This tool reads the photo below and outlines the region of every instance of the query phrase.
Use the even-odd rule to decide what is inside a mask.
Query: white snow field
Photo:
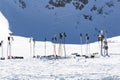
[[[34,54],[29,52],[34,50],[30,49],[30,41],[29,43],[30,38],[26,38],[17,36],[11,36],[15,39],[11,42],[11,52],[12,56],[22,56],[25,58],[20,60],[18,59],[7,59],[7,37],[9,36],[9,33],[11,33],[9,29],[9,25],[7,20],[0,12],[0,40],[3,40],[4,42],[3,47],[3,55],[6,59],[4,60],[0,60],[0,80],[120,80],[120,40],[120,36],[115,37],[111,38],[108,39],[109,49],[109,53],[110,57],[101,57],[100,55],[96,58],[88,58],[88,59],[81,57],[77,57],[75,58],[70,55],[73,53],[75,53],[83,54],[87,55],[87,52],[89,53],[89,54],[94,53],[100,53],[100,46],[98,42],[95,42],[88,45],[89,47],[88,51],[87,51],[86,50],[86,44],[82,45],[72,44],[66,44],[66,53],[68,58],[64,59],[54,59],[50,60],[46,59],[38,59],[32,58],[33,55]],[[49,55],[53,55],[54,51],[53,43],[49,42],[46,42],[46,55],[45,52],[45,42],[37,41],[36,40],[35,51],[35,55],[41,55],[39,56]],[[56,44],[56,52],[58,55],[58,52],[59,44]],[[0,56],[2,56],[1,53],[2,55],[1,46],[0,48]],[[82,47],[82,53],[81,52],[81,45]],[[64,54],[60,54],[63,56],[64,56]],[[64,53],[64,51],[61,52]]]

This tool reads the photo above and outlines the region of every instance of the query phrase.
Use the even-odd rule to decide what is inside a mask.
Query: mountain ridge
[[[100,29],[107,30],[108,32],[108,37],[111,37],[120,35],[119,32],[119,30],[117,29],[119,26],[119,22],[118,22],[120,18],[119,17],[120,10],[119,9],[119,0],[106,0],[102,1],[98,0],[94,1],[87,0],[89,1],[82,10],[76,9],[73,5],[72,3],[66,3],[68,4],[64,7],[55,7],[49,3],[50,0],[43,1],[37,0],[36,1],[32,0],[31,1],[25,0],[17,0],[19,1],[13,0],[10,1],[8,0],[4,1],[1,1],[0,5],[0,9],[4,14],[7,18],[10,23],[10,28],[12,32],[16,35],[28,37],[33,37],[37,40],[39,40],[44,41],[45,37],[46,37],[48,41],[51,41],[51,39],[54,35],[54,33],[57,33],[57,38],[59,38],[59,35],[60,32],[66,32],[67,36],[68,35],[66,39],[66,43],[79,43],[79,34],[82,33],[83,33],[84,37],[84,43],[85,41],[85,35],[87,32],[90,36],[90,42],[96,41],[97,40],[97,36],[95,36],[99,33],[94,29],[102,30]],[[54,7],[52,10],[45,7],[48,5]],[[59,0],[62,1],[68,1],[66,0]],[[79,0],[76,0],[76,2],[79,1]],[[116,28],[112,27],[115,26],[116,26]],[[81,2],[77,2],[80,3],[81,5]],[[59,39],[58,40],[57,42],[59,42]],[[74,0],[72,0],[73,3]],[[103,8],[102,9],[102,10],[99,9]],[[55,1],[57,0],[53,0]],[[96,10],[95,8],[96,6]]]

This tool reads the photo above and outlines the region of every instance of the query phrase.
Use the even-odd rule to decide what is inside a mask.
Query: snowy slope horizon
[[[51,60],[43,59],[33,59],[33,53],[29,52],[34,50],[30,48],[30,38],[28,38],[17,36],[11,36],[15,39],[12,41],[11,42],[11,55],[14,56],[21,56],[25,58],[21,60],[9,59],[8,61],[7,56],[8,45],[7,38],[11,32],[9,29],[9,24],[7,20],[1,12],[0,13],[0,40],[4,40],[4,42],[2,46],[1,45],[0,48],[0,58],[5,56],[5,60],[0,60],[0,80],[80,80],[120,80],[120,48],[120,36],[114,37],[108,39],[109,53],[110,57],[97,57],[90,59],[92,58],[87,59],[83,57],[77,57],[75,58],[71,57],[71,54],[74,53],[83,54],[88,55],[94,53],[99,52],[99,48],[100,46],[98,42],[96,42],[89,44],[88,43],[89,47],[88,51],[86,51],[86,44],[82,45],[76,44],[66,44],[66,52],[68,57],[70,56],[70,58],[62,59],[55,59]],[[36,41],[35,48],[35,56],[38,55],[42,56],[47,55],[53,55],[54,51],[54,44],[51,42],[46,41],[46,55],[45,52],[45,42],[40,41]],[[60,44],[56,44],[56,51],[58,55],[59,45]],[[82,52],[84,53],[81,53],[81,45],[82,47]],[[62,52],[62,56],[64,56],[64,52]],[[2,53],[2,48],[3,46],[3,56]],[[88,52],[89,52],[89,54],[85,53]],[[60,49],[63,50],[63,49],[64,48]]]
[[[22,37],[13,35],[12,38],[13,36],[13,41],[11,41],[11,46],[12,56],[22,56],[26,58],[28,58],[32,57],[33,53],[30,54],[31,49],[30,46],[30,38]],[[3,55],[5,57],[7,57],[8,42],[7,39],[9,35],[10,37],[9,33],[13,33],[9,30],[9,24],[7,20],[1,12],[0,13],[0,24],[1,22],[0,26],[1,24],[0,28],[1,32],[0,30],[0,41],[4,40],[3,41]],[[35,50],[36,54],[34,55],[39,55],[44,56],[45,54],[45,42],[46,44],[46,55],[50,55],[54,54],[54,43],[50,42],[46,41],[48,42],[40,41],[36,41],[35,44],[36,42],[35,46]],[[112,54],[120,54],[119,52],[120,36],[115,36],[117,37],[109,38],[108,41],[108,45],[110,49],[109,48],[109,53]],[[74,44],[75,45],[71,44],[67,44],[66,46],[67,54],[66,52],[67,56],[69,56],[73,53],[77,53],[82,54],[80,49],[81,49],[80,47],[82,46],[83,48],[82,49],[84,54],[86,54],[86,44],[81,45],[77,44],[76,45]],[[100,47],[99,49],[100,45],[97,43],[99,42],[96,42],[89,44],[89,51],[88,49],[89,54],[93,53],[97,53],[95,52],[99,53]],[[59,48],[59,44],[56,44],[56,52],[59,56],[59,51],[58,53]],[[60,56],[64,56],[64,52],[62,50],[62,55]],[[2,49],[0,46],[0,50]],[[0,58],[1,56],[2,54],[0,54]]]
[[[32,37],[36,39],[37,40],[44,41],[45,37],[47,37],[47,40],[50,41],[54,34],[55,33],[57,33],[57,38],[59,38],[59,33],[62,32],[66,32],[67,36],[66,41],[66,43],[80,43],[79,38],[79,34],[82,33],[83,33],[85,40],[85,35],[87,32],[90,36],[90,42],[97,41],[97,36],[96,38],[97,33],[96,29],[101,30],[99,29],[107,30],[108,34],[108,38],[109,37],[119,36],[120,35],[119,31],[120,19],[119,13],[120,15],[120,8],[119,10],[120,5],[120,1],[118,0],[105,0],[101,2],[101,0],[92,0],[94,1],[88,0],[89,1],[84,7],[82,10],[76,9],[73,5],[74,0],[70,3],[68,3],[64,6],[66,7],[55,7],[54,5],[50,5],[49,2],[50,0],[43,1],[37,0],[36,1],[34,0],[28,1],[30,0],[17,0],[19,1],[13,0],[3,0],[1,1],[0,2],[0,9],[5,16],[8,20],[10,25],[10,29],[13,33],[14,34],[19,36]],[[53,8],[54,7],[52,10],[45,7],[48,7],[48,5]],[[93,7],[94,5],[98,9],[93,8]],[[80,2],[78,3],[82,4],[84,3]],[[89,16],[86,18],[85,20],[85,16]],[[91,11],[92,8],[94,9]]]
[[[0,11],[0,41],[5,40],[7,40],[7,38],[9,35],[9,33],[12,33],[9,28],[9,22],[8,21],[2,13]]]

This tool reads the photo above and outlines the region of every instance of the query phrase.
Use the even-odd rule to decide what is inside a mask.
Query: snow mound
[[[7,35],[8,37],[10,32],[11,34],[11,31],[9,29],[9,25],[8,21],[4,16],[0,10],[0,41],[3,40],[7,39]]]
[[[108,41],[110,43],[119,43],[120,41],[120,36],[116,36],[116,37],[109,38]]]

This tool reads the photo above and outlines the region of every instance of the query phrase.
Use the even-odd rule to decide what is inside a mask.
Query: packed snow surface
[[[54,59],[50,60],[46,59],[42,59],[38,58],[39,59],[33,59],[33,53],[30,53],[30,41],[29,43],[30,38],[19,37],[17,36],[13,36],[14,40],[12,43],[12,56],[22,56],[25,58],[21,60],[9,60],[7,59],[3,61],[0,61],[0,80],[120,80],[120,51],[119,46],[120,48],[120,43],[117,38],[112,38],[108,39],[109,43],[109,53],[110,57],[106,56],[106,57],[99,56],[95,58],[89,58],[87,59],[83,57],[75,57],[71,55],[72,53],[85,54],[86,56],[88,51],[90,53],[88,54],[96,53],[98,52],[99,54],[100,48],[99,50],[100,45],[99,42],[88,44],[90,50],[86,51],[86,44],[80,45],[72,44],[66,44],[66,50],[67,58],[65,59]],[[35,55],[41,55],[39,56],[49,55],[53,55],[54,53],[54,44],[50,42],[46,42],[46,55],[45,52],[45,42],[37,41],[36,40],[35,51]],[[56,44],[56,52],[58,55],[59,44]],[[64,51],[62,52],[62,56],[64,56]],[[5,52],[3,56],[7,57]],[[81,47],[82,45],[82,53],[81,52]],[[117,41],[117,42],[114,41],[118,40]],[[63,48],[61,49],[64,50]]]
[[[73,58],[53,60],[49,60],[33,59],[15,60],[10,60],[0,61],[0,80],[120,80],[120,55],[117,56],[111,55],[111,57],[101,58],[88,59],[82,58]]]

